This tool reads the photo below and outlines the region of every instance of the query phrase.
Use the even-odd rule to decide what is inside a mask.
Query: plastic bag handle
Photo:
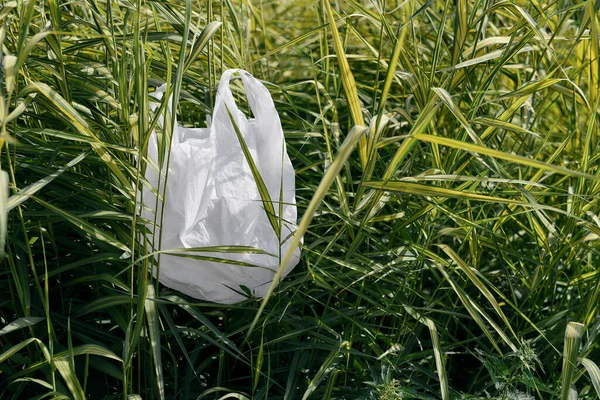
[[[220,112],[223,105],[226,105],[224,112],[228,109],[239,126],[240,123],[239,118],[241,114],[233,96],[229,83],[233,74],[239,73],[243,82],[247,100],[255,117],[262,115],[270,111],[276,115],[276,110],[269,91],[261,82],[246,71],[242,69],[229,69],[223,73],[218,86],[214,109],[213,110],[213,121],[215,115]],[[173,139],[176,144],[180,141],[180,137],[177,122],[177,115],[172,113],[173,95],[169,97],[168,112],[172,114],[175,120],[174,122]],[[166,83],[159,87],[150,95],[161,101],[166,90]],[[163,127],[164,121],[164,116],[159,116],[159,124]],[[150,107],[154,112],[158,106],[154,104],[150,104]]]
[[[255,117],[265,114],[268,111],[274,111],[275,107],[269,91],[261,82],[246,71],[242,69],[229,69],[223,73],[217,89],[217,92],[213,114],[213,118],[220,110],[223,105],[226,105],[227,109],[231,112],[232,116],[237,119],[239,113],[239,109],[232,94],[229,83],[233,74],[239,72],[244,86],[247,100],[252,111]]]

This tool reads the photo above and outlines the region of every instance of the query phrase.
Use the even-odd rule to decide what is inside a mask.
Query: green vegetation
[[[593,0],[404,0],[292,0],[158,1],[139,0],[17,1],[0,4],[0,118],[1,124],[0,241],[4,242],[0,271],[0,396],[4,399],[476,399],[597,399],[600,395],[600,87],[599,82],[600,2]],[[165,101],[157,114],[150,111],[152,88],[169,81],[180,124],[203,127],[222,70],[243,67],[265,82],[275,99],[297,175],[297,197],[304,233],[301,264],[266,299],[225,306],[198,302],[157,284],[152,275],[151,239],[140,213],[138,188],[144,184],[147,142],[160,113],[168,114]]]

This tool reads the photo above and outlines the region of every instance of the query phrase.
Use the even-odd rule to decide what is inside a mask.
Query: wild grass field
[[[98,0],[16,0],[0,4],[0,212],[0,398],[5,399],[531,399],[597,399],[600,395],[600,161],[599,8],[598,0],[279,0]],[[149,271],[155,267],[147,223],[141,216],[139,189],[144,183],[148,137],[168,108],[150,109],[154,88],[167,82],[181,125],[204,127],[222,71],[242,67],[264,82],[276,102],[295,172],[300,231],[304,236],[300,263],[266,300],[252,299],[229,307],[195,300],[158,284]]]

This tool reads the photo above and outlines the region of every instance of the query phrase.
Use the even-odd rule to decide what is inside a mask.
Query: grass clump
[[[0,273],[0,398],[243,399],[398,399],[403,398],[594,399],[600,395],[599,348],[600,317],[599,96],[599,10],[597,1],[334,1],[135,1],[119,0],[70,2],[7,0],[0,7],[1,76],[0,99],[1,184],[10,196],[0,196],[0,240],[6,238]],[[155,114],[150,107],[150,92],[165,81],[171,85],[179,124],[204,126],[221,72],[234,67],[244,68],[265,82],[274,97],[296,172],[297,199],[305,231],[301,263],[264,302],[254,299],[230,306],[201,303],[163,287],[152,278],[151,238],[141,215],[138,189],[144,182],[148,138],[166,104]],[[163,132],[169,137],[175,123],[172,115]]]

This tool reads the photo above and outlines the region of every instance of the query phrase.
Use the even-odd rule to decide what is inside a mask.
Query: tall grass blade
[[[201,34],[195,41],[193,46],[185,62],[184,67],[184,73],[189,69],[192,64],[199,56],[203,50],[221,26],[223,22],[217,21],[212,21],[203,29]]]
[[[76,165],[86,157],[88,153],[82,153],[64,166],[59,169],[54,173],[45,177],[30,185],[20,190],[9,198],[7,202],[7,211],[11,210],[28,199],[66,171]]]
[[[518,200],[509,199],[468,192],[463,190],[455,190],[412,182],[398,181],[389,181],[387,182],[366,182],[364,186],[380,190],[397,192],[416,195],[455,198],[480,201],[496,203],[503,203],[521,205],[529,204]]]
[[[335,159],[329,167],[318,186],[292,239],[290,245],[281,262],[278,270],[274,276],[271,284],[247,332],[246,337],[251,334],[276,286],[281,278],[284,268],[290,260],[296,249],[300,245],[302,238],[308,229],[317,209],[336,177],[341,171],[346,161],[366,131],[366,127],[356,126],[351,131],[341,147]]]
[[[158,313],[156,305],[156,297],[153,283],[147,285],[147,293],[145,301],[145,306],[146,318],[148,325],[148,330],[150,338],[150,343],[151,347],[156,378],[156,382],[158,387],[158,395],[160,399],[165,399],[165,386],[163,374],[163,367],[161,357],[161,348],[160,331]]]
[[[438,376],[440,383],[441,394],[442,400],[449,400],[450,396],[445,364],[444,359],[444,354],[442,351],[441,346],[439,341],[439,337],[435,323],[429,318],[425,318],[426,324],[429,329],[431,336],[433,346],[436,365]]]
[[[205,315],[178,296],[165,296],[163,300],[167,300],[177,305],[187,312],[215,335],[216,338],[223,344],[231,349],[235,353],[239,355],[241,359],[245,360],[246,358],[231,339],[230,339],[220,331],[218,327],[213,324]]]
[[[3,363],[22,349],[26,347],[32,343],[36,343],[42,350],[47,360],[51,360],[50,354],[45,346],[39,339],[35,338],[29,338],[13,346],[7,350],[0,354],[0,363]]]
[[[227,112],[245,157],[257,186],[266,215],[277,237],[281,240],[280,223],[268,190],[264,181],[261,176],[257,166],[256,165],[241,133],[228,107]]]
[[[360,126],[365,126],[361,105],[359,99],[355,80],[347,60],[343,45],[338,31],[336,21],[331,7],[330,0],[323,0],[323,2],[333,39],[334,48],[336,53],[345,92],[351,115],[355,125]],[[367,160],[367,141],[366,137],[361,137],[359,144],[359,155],[363,169],[365,168]]]
[[[121,167],[107,149],[103,142],[91,130],[88,124],[74,108],[58,93],[48,85],[42,82],[32,82],[22,92],[20,97],[33,93],[37,93],[42,94],[35,99],[43,98],[47,100],[58,113],[61,116],[73,126],[77,131],[85,134],[93,140],[91,146],[123,185],[124,188],[129,188],[131,185],[129,180],[122,171]]]
[[[105,232],[94,225],[85,221],[78,217],[49,203],[38,198],[34,200],[39,203],[47,209],[52,212],[63,217],[64,218],[76,227],[96,239],[111,245],[125,252],[129,252],[130,250],[126,245],[122,243],[116,238]]]
[[[348,347],[349,343],[347,342],[342,342],[340,345],[338,350],[332,352],[325,360],[315,375],[311,380],[309,385],[307,389],[303,395],[302,400],[307,400],[311,395],[318,387],[321,382],[326,378],[327,374],[331,373],[332,366],[339,357],[341,350]]]
[[[569,322],[566,328],[564,340],[562,377],[561,392],[561,400],[570,400],[571,396],[570,393],[573,380],[577,367],[577,362],[581,341],[583,336],[584,326],[583,324],[575,322]]]
[[[436,262],[436,266],[450,285],[468,312],[489,340],[498,353],[503,354],[496,340],[488,328],[486,322],[491,325],[498,334],[511,349],[516,352],[517,348],[503,331],[471,297],[466,293],[462,287],[455,282],[449,275],[444,267],[440,264]]]
[[[508,319],[502,310],[498,302],[484,283],[466,262],[461,258],[447,245],[438,245],[460,268],[468,277],[475,286],[482,294],[490,304],[497,314],[502,320],[517,342],[520,341],[513,329]]]
[[[591,360],[587,358],[582,358],[578,360],[585,368],[587,371],[590,379],[594,387],[599,398],[600,398],[600,369],[596,363]]]
[[[44,320],[46,317],[22,317],[12,322],[4,327],[0,331],[0,337],[8,333],[27,327],[32,326]]]
[[[4,258],[6,254],[5,251],[6,239],[7,231],[8,207],[9,185],[9,177],[7,172],[0,170],[0,259]]]
[[[426,142],[434,143],[479,154],[481,154],[515,163],[533,167],[541,170],[550,171],[569,176],[575,176],[592,180],[600,180],[600,177],[573,170],[525,157],[496,150],[481,146],[438,136],[419,133],[412,136],[415,139]]]
[[[86,399],[86,397],[82,387],[67,357],[58,357],[53,360],[53,364],[59,372],[67,385],[72,395],[75,400],[82,400]]]

